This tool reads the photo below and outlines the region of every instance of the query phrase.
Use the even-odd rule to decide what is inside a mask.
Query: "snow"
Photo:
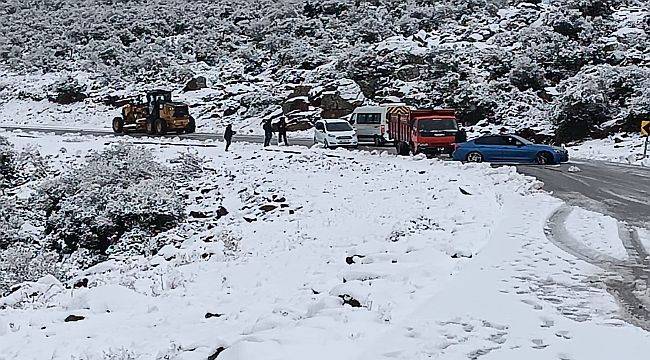
[[[403,158],[380,152],[271,147],[264,149],[254,144],[234,143],[227,154],[220,143],[204,142],[196,150],[217,173],[195,181],[195,196],[208,196],[195,204],[207,212],[221,204],[230,211],[212,229],[198,225],[195,231],[175,232],[178,241],[163,248],[157,256],[114,259],[76,275],[90,279],[88,288],[73,289],[47,277],[22,292],[0,300],[0,359],[101,359],[107,354],[128,353],[139,359],[204,359],[225,347],[218,359],[376,359],[465,358],[532,359],[609,359],[615,357],[637,359],[650,351],[650,334],[619,320],[617,303],[605,290],[585,285],[599,270],[561,251],[544,237],[545,221],[561,202],[538,190],[540,184],[508,167],[493,168],[484,164],[460,164],[421,157]],[[61,165],[119,140],[112,137],[65,137],[50,135],[26,137],[19,133],[4,133],[18,148],[33,144]],[[570,231],[578,237],[601,235],[592,245],[604,246],[604,235],[613,232],[609,220],[589,213],[589,222]],[[165,162],[197,141],[152,139],[146,143]],[[200,193],[201,188],[216,187],[224,200]],[[269,213],[258,209],[267,203],[278,206]],[[69,315],[84,316],[82,321],[64,322]],[[602,233],[586,226],[603,225]]]
[[[600,160],[623,163],[642,166],[650,166],[650,148],[647,159],[642,158],[645,139],[639,135],[615,134],[603,139],[588,140],[576,145],[567,146],[571,157],[589,160]]]
[[[567,231],[576,239],[582,239],[582,242],[588,247],[596,250],[602,253],[619,259],[623,259],[627,258],[627,253],[619,237],[617,220],[611,217],[600,214],[580,208],[575,208],[568,217],[567,222]]]

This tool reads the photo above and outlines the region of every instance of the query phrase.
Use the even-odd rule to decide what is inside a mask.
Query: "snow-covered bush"
[[[59,176],[42,184],[39,188],[37,196],[46,215],[46,232],[56,249],[64,253],[69,253],[81,248],[90,250],[96,254],[104,254],[111,245],[117,244],[125,233],[138,229],[154,234],[175,226],[184,216],[184,205],[183,200],[176,190],[176,183],[169,168],[155,160],[151,151],[145,148],[122,143],[110,147],[100,152],[92,152],[85,161]]]
[[[559,87],[562,91],[552,110],[552,120],[557,124],[556,137],[559,142],[571,141],[589,137],[599,137],[604,135],[608,129],[633,131],[638,129],[640,120],[650,113],[649,101],[647,88],[650,83],[650,69],[635,66],[623,67],[617,67],[606,65],[600,65],[585,69],[575,76],[561,83]]]
[[[81,84],[75,78],[68,76],[60,79],[50,87],[48,97],[49,100],[60,104],[69,104],[82,101],[88,96],[85,94],[86,86]]]
[[[0,191],[4,192],[7,189],[22,185],[28,182],[43,178],[47,175],[50,169],[36,148],[32,146],[28,146],[20,152],[16,151],[11,143],[5,138],[0,135]]]
[[[53,275],[58,277],[60,275],[59,271],[58,254],[45,250],[35,245],[18,243],[5,250],[0,250],[0,294],[4,294],[14,285],[28,281],[35,281],[46,275]]]
[[[24,223],[23,219],[18,214],[18,209],[16,208],[12,199],[8,199],[4,197],[0,197],[0,250],[6,249],[15,243],[22,240],[21,228]]]

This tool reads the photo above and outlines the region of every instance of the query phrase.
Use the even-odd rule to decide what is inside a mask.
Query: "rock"
[[[86,278],[84,278],[76,282],[73,286],[74,289],[78,288],[87,287],[88,285],[88,279]]]
[[[209,216],[209,215],[203,212],[199,211],[190,211],[189,216],[194,218],[198,218],[202,219],[210,217]]]
[[[351,114],[356,106],[350,102],[342,98],[339,94],[331,92],[327,92],[322,94],[321,100],[321,104],[322,112],[321,114],[322,118],[339,118]]]
[[[248,217],[244,216],[243,218],[245,221],[249,223],[257,221],[257,218],[252,217]]]
[[[420,69],[415,65],[406,65],[397,70],[396,75],[396,76],[399,80],[406,81],[413,81],[419,78],[420,76]]]
[[[219,317],[223,316],[225,314],[213,313],[208,312],[205,314],[205,318],[208,319],[214,317],[218,318]]]
[[[228,214],[229,213],[226,208],[222,207],[224,206],[219,206],[219,208],[217,210],[217,218],[220,218]]]
[[[460,192],[464,195],[471,195],[471,193],[467,192],[467,191],[460,187],[459,188]]]
[[[282,110],[285,115],[295,111],[299,112],[308,111],[309,109],[309,99],[305,96],[300,96],[285,100],[282,106]]]
[[[273,201],[279,203],[283,203],[287,200],[286,199],[285,197],[276,197],[278,198],[274,198]]]
[[[260,208],[259,209],[263,211],[268,212],[275,210],[277,207],[277,205],[271,204],[265,204],[267,205],[260,206]]]
[[[74,315],[70,315],[64,319],[64,322],[73,322],[80,321],[85,319],[85,317],[81,316]]]
[[[360,302],[349,295],[345,294],[343,295],[339,295],[339,298],[343,299],[343,303],[346,304],[350,305],[352,307],[360,307],[362,306]]]
[[[220,353],[221,353],[227,348],[220,346],[222,347],[218,347],[213,354],[208,357],[208,360],[216,360]]]
[[[363,255],[354,255],[346,257],[346,263],[349,265],[356,263],[355,258],[360,259],[366,257]]]
[[[185,92],[191,91],[195,91],[206,88],[207,86],[207,81],[205,77],[201,76],[196,76],[198,77],[193,78],[189,81],[186,84],[183,90]]]

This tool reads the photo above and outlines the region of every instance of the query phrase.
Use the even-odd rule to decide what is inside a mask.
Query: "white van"
[[[383,145],[390,140],[387,133],[388,128],[386,115],[387,111],[387,107],[383,106],[362,106],[356,108],[353,112],[350,122],[356,129],[359,141],[372,141],[376,145]]]
[[[387,113],[389,108],[404,106],[404,104],[383,104],[380,106],[365,106],[357,107],[353,112],[350,122],[356,129],[359,141],[371,141],[377,146],[386,144],[393,141],[388,131],[388,124]]]

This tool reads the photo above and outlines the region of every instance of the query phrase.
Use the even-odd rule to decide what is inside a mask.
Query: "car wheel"
[[[549,165],[554,163],[554,161],[553,157],[550,153],[546,152],[541,152],[536,155],[536,156],[535,160],[537,164],[542,165]]]
[[[466,157],[466,161],[469,162],[480,163],[484,161],[484,158],[482,154],[478,152],[474,151],[469,153],[468,153]]]
[[[330,147],[327,139],[325,139],[324,142],[324,148],[329,149]]]

